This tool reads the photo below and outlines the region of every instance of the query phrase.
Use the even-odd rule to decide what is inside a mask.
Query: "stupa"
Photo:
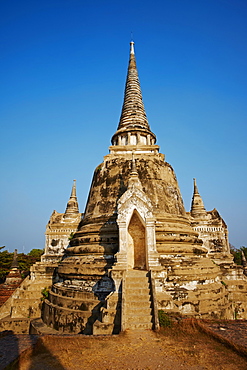
[[[40,260],[44,263],[53,263],[55,264],[61,260],[68,245],[70,239],[77,230],[82,217],[82,213],[79,213],[79,208],[76,193],[76,180],[74,180],[71,192],[71,194],[64,213],[60,213],[54,210],[50,218],[46,227],[46,231],[45,236],[46,239],[45,244],[45,251]]]
[[[62,260],[58,266],[59,281],[54,284],[45,303],[42,316],[44,323],[52,328],[64,333],[107,334],[116,333],[126,329],[158,329],[157,310],[161,310],[199,318],[233,318],[237,303],[241,318],[246,318],[246,300],[240,294],[239,283],[242,287],[242,292],[247,291],[246,279],[242,269],[235,266],[229,248],[226,224],[216,210],[207,213],[195,182],[191,212],[186,212],[174,170],[159,151],[155,135],[151,130],[145,112],[135,59],[134,42],[131,42],[129,63],[121,116],[117,129],[112,138],[109,153],[95,170],[87,202],[84,216],[68,247]]]

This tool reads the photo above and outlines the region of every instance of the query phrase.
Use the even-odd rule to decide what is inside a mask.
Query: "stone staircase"
[[[152,329],[153,325],[152,302],[148,272],[143,270],[127,270],[123,288],[124,290],[122,300],[122,326],[123,330],[130,329]]]
[[[48,288],[52,285],[53,279],[53,273],[56,266],[39,262],[38,262],[31,267],[31,275],[26,277],[21,283],[14,291],[11,295],[0,308],[0,320],[3,320],[5,318],[22,319],[36,318],[41,316],[41,306],[42,304],[41,299],[42,295],[41,291],[46,287]]]

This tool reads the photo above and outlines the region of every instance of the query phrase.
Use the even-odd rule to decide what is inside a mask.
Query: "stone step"
[[[30,289],[44,289],[44,287],[48,287],[52,284],[49,282],[44,281],[42,282],[34,282],[27,286],[29,290]],[[26,290],[24,286],[22,289],[25,290]]]
[[[125,307],[128,308],[132,308],[132,307],[137,309],[138,308],[143,308],[141,307],[147,308],[151,308],[151,302],[150,298],[143,300],[138,300],[138,296],[135,301],[129,301],[125,302]]]
[[[141,273],[138,271],[130,271],[132,272],[127,272],[126,274],[126,278],[137,279],[147,279],[148,277],[146,273],[141,272]]]
[[[126,327],[127,330],[151,330],[153,326],[153,324],[151,323],[137,323],[133,324],[134,323],[130,324],[127,324]]]
[[[134,292],[136,294],[144,294],[142,293],[149,294],[150,292],[150,291],[149,287],[145,284],[140,287],[131,287],[125,286],[125,291],[126,293],[130,292]]]
[[[139,282],[141,281],[126,281],[126,285],[125,283],[126,289],[141,289],[145,287],[148,287],[148,282],[146,281],[142,282],[144,281]]]
[[[40,294],[36,292],[31,292],[27,291],[26,294],[22,293],[20,294],[16,294],[12,296],[12,299],[15,300],[19,300],[21,299],[22,301],[28,299],[36,299],[40,300],[42,298],[42,294],[40,292]]]
[[[19,289],[18,290],[18,294],[26,294],[27,291],[34,292],[40,292],[41,295],[41,291],[44,289],[45,285],[41,284],[43,285],[35,285],[26,287],[26,289],[21,288]]]
[[[149,280],[139,279],[126,279],[126,283],[125,284],[126,286],[135,287],[149,286],[148,281]]]
[[[149,289],[144,290],[146,291],[140,290],[128,290],[125,295],[127,301],[131,300],[135,301],[148,299],[150,295],[149,293]]]
[[[152,329],[152,317],[151,300],[148,274],[147,271],[139,270],[128,270],[126,274],[125,288],[124,307],[124,326],[126,329],[141,330],[148,330]]]
[[[132,276],[126,276],[126,281],[136,281],[134,282],[139,281],[148,281],[148,277],[146,276],[137,276],[139,275],[135,276],[134,275]]]
[[[148,278],[146,277],[126,277],[126,282],[135,284],[138,283],[142,283],[147,284],[148,282]]]
[[[112,323],[103,323],[98,320],[97,319],[93,325],[93,335],[112,335],[113,333],[114,328],[114,324]]]
[[[23,297],[13,298],[13,299],[16,303],[17,299],[21,298],[21,301],[24,302],[29,302],[27,301],[34,302],[41,302],[41,294],[40,297],[36,297],[34,296],[33,298],[33,294],[27,294]],[[19,305],[20,307],[24,305],[22,304]]]
[[[41,318],[37,318],[39,319],[34,319],[31,321],[30,330],[30,334],[47,335],[54,334],[58,334],[60,333],[56,330],[52,328],[47,326],[43,321]]]
[[[126,293],[125,297],[127,301],[136,301],[140,300],[142,301],[146,300],[149,300],[150,296],[149,292],[144,292],[146,293],[142,292],[130,291],[127,293]]]
[[[129,275],[127,272],[126,277],[126,278],[131,279],[148,279],[148,276],[145,274],[138,274],[138,271],[136,274],[135,270],[133,273],[132,271]]]
[[[133,295],[135,296],[130,295],[126,295],[125,298],[125,302],[126,306],[132,306],[139,307],[138,302],[142,305],[140,306],[150,307],[151,302],[150,297],[149,295],[137,295],[139,296]]]
[[[150,307],[126,307],[125,314],[126,312],[126,316],[130,316],[134,315],[132,316],[141,315],[151,315],[151,311],[152,311]]]
[[[150,315],[130,315],[132,316],[127,316],[126,319],[126,324],[130,324],[134,323],[132,324],[139,323],[151,323],[152,319],[152,316]]]
[[[148,286],[147,285],[143,285],[140,287],[126,287],[125,291],[126,293],[131,292],[136,292],[145,293],[149,294],[150,290]]]
[[[137,276],[144,276],[146,277],[148,273],[147,271],[143,270],[138,270],[132,269],[134,270],[127,270],[126,275],[127,277],[132,276],[136,277]]]

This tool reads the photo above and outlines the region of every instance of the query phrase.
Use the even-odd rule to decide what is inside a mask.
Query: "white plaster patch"
[[[195,310],[193,305],[189,303],[186,304],[181,307],[181,312],[184,314],[194,313]]]
[[[182,288],[189,290],[195,290],[197,287],[198,282],[196,281],[191,281],[191,282],[181,285],[181,289]]]

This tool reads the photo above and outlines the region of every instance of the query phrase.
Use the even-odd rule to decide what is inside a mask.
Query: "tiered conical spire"
[[[15,249],[14,252],[13,260],[11,266],[11,268],[19,268],[19,266],[17,258],[17,249]]]
[[[66,211],[65,210],[65,215],[75,214],[79,213],[79,209],[77,200],[76,191],[76,180],[74,180],[73,184],[70,198],[67,204]]]
[[[19,268],[19,266],[17,258],[17,249],[15,249],[14,252],[13,260],[11,266],[11,268],[7,276],[6,275],[5,285],[7,285],[18,286],[22,280],[21,274]]]
[[[134,42],[132,40],[130,46],[130,54],[128,70],[125,88],[124,100],[120,119],[117,132],[113,135],[112,142],[113,145],[153,145],[156,141],[155,135],[151,132],[146,115],[138,76],[134,48]]]
[[[196,180],[195,178],[193,179],[194,183],[194,189],[192,201],[191,208],[191,213],[192,217],[197,218],[206,218],[204,217],[208,214],[207,213],[204,206],[203,201],[198,191],[197,184],[196,185]]]
[[[124,101],[118,129],[128,126],[137,124],[146,129],[150,129],[148,123],[144,106],[142,99],[142,95],[139,81],[134,50],[134,44],[133,40],[130,44],[130,57],[129,61],[128,72],[126,81],[125,90]]]

